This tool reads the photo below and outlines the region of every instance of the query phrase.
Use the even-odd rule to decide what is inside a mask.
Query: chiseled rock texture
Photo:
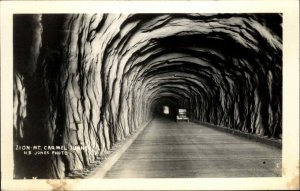
[[[14,145],[76,145],[87,146],[88,150],[74,150],[65,155],[53,155],[25,156],[19,152],[15,152],[15,178],[63,178],[70,172],[85,169],[92,165],[102,156],[106,154],[115,143],[124,139],[160,112],[163,105],[169,106],[171,116],[175,116],[178,108],[186,108],[190,119],[211,123],[253,134],[275,138],[281,138],[282,123],[282,15],[278,14],[132,14],[128,15],[108,14],[94,14],[58,15],[14,15]]]

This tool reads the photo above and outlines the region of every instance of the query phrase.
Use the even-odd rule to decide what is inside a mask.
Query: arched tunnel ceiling
[[[84,155],[77,153],[64,159],[56,159],[69,170],[79,169],[93,161],[94,157],[102,154],[118,141],[123,139],[143,124],[152,119],[154,106],[165,103],[181,108],[186,108],[191,120],[201,121],[236,129],[244,132],[277,138],[281,137],[282,77],[282,14],[276,14],[90,14],[74,15],[31,15],[14,17],[14,42],[26,44],[14,50],[15,95],[22,94],[21,98],[16,97],[15,106],[19,106],[15,114],[19,120],[15,120],[14,127],[17,140],[34,141],[29,133],[39,126],[45,135],[36,140],[47,139],[49,143],[74,144],[83,144],[92,147]],[[31,27],[30,31],[19,32],[24,23]],[[22,122],[25,114],[21,111],[27,111],[27,125]],[[17,84],[24,83],[25,91]],[[57,176],[63,176],[60,169]],[[42,112],[36,114],[37,107]],[[31,39],[25,42],[24,37]],[[36,86],[42,88],[35,90]],[[32,51],[24,51],[25,48]]]
[[[239,85],[251,88],[254,93],[254,86],[258,86],[256,80],[258,71],[264,75],[268,74],[268,68],[279,68],[277,75],[280,75],[281,43],[279,26],[272,28],[265,28],[266,22],[259,23],[250,15],[237,16],[231,15],[212,15],[208,16],[202,15],[171,15],[147,15],[147,19],[140,21],[140,15],[131,16],[121,24],[121,32],[123,28],[126,32],[118,34],[112,49],[121,55],[118,67],[115,66],[116,73],[110,71],[110,75],[119,76],[124,68],[126,77],[131,75],[133,71],[133,78],[131,87],[135,86],[135,80],[142,78],[148,90],[159,89],[170,89],[174,88],[181,92],[187,93],[187,86],[191,88],[195,88],[199,91],[206,92],[207,99],[212,100],[220,100],[215,97],[222,90],[221,94],[232,94],[234,82],[241,81],[245,81],[245,85]],[[165,75],[169,83],[178,84],[171,87],[161,84]],[[194,80],[201,83],[203,87],[187,82]],[[183,74],[173,78],[168,78],[173,72],[175,77],[178,72]],[[156,98],[157,95],[151,91],[151,98]],[[182,67],[178,67],[177,62],[181,62]],[[120,45],[126,41],[126,46]],[[164,75],[162,69],[166,67]],[[275,36],[272,32],[276,31]],[[189,71],[188,72],[188,68],[193,68]],[[277,19],[281,17],[277,15]]]

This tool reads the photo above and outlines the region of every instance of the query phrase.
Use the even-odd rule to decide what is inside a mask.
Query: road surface
[[[174,121],[163,119],[155,119],[149,124],[120,158],[105,175],[104,178],[189,178],[246,177],[270,177],[281,176],[281,149],[277,148],[250,140],[194,123],[181,122],[177,123]]]

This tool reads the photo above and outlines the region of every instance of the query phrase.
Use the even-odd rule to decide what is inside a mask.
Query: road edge
[[[191,120],[191,122],[206,126],[211,127],[217,130],[228,133],[236,135],[242,137],[262,143],[272,146],[277,148],[282,149],[282,141],[280,140],[264,137],[262,137],[255,135],[243,132],[238,130],[232,129],[225,127],[208,123],[206,122],[202,122],[194,120]]]
[[[139,128],[126,140],[125,141],[120,147],[109,156],[108,156],[100,167],[94,169],[86,178],[104,178],[105,175],[112,167],[118,160],[123,154],[131,145],[136,139],[141,132],[151,123],[152,119],[147,122],[140,128]]]

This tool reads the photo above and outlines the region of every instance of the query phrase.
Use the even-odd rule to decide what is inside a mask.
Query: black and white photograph
[[[142,180],[213,179],[258,178],[271,178],[284,179],[287,173],[285,153],[292,152],[283,150],[290,146],[285,144],[291,137],[284,136],[288,126],[284,125],[285,91],[288,87],[284,85],[285,73],[284,67],[289,64],[283,59],[285,50],[284,25],[285,14],[280,11],[198,12],[170,12],[92,12],[80,13],[19,12],[11,14],[11,70],[11,124],[2,128],[10,129],[11,137],[12,166],[11,173],[13,181],[64,180],[68,181],[83,180],[103,181]],[[290,188],[299,187],[299,174],[293,174],[293,179],[284,184]],[[5,69],[1,62],[1,74]],[[56,182],[50,184],[55,187]]]

